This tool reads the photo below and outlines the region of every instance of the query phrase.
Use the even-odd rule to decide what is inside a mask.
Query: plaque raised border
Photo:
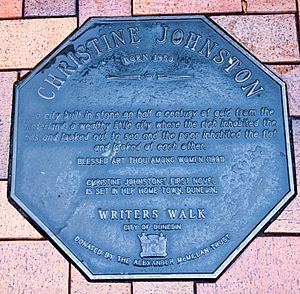
[[[295,193],[295,185],[292,155],[292,146],[290,138],[287,101],[286,88],[286,84],[267,68],[263,65],[244,48],[212,21],[204,16],[193,15],[195,16],[182,16],[178,17],[174,16],[162,17],[133,17],[101,18],[102,23],[124,21],[165,20],[194,20],[201,19],[223,38],[231,44],[257,66],[261,69],[281,86],[284,118],[284,127],[287,155],[290,191],[266,216],[239,245],[227,258],[213,274],[197,274],[193,273],[189,274],[184,273],[148,274],[93,275],[82,263],[48,227],[43,223],[39,219],[35,214],[33,214],[15,194],[16,148],[16,144],[12,143],[17,141],[18,127],[16,123],[12,129],[11,154],[12,158],[10,162],[8,191],[9,199],[37,228],[42,230],[59,249],[71,259],[80,270],[84,272],[89,279],[94,280],[125,280],[166,279],[216,279],[243,250],[268,223],[285,206]],[[16,88],[20,87],[25,81],[26,83],[44,67],[50,59],[54,58],[58,54],[62,47],[67,47],[69,44],[86,30],[85,26],[88,22],[91,25],[100,18],[90,18],[82,26],[69,36],[52,52],[34,68],[34,70],[30,73],[20,82],[15,85],[15,91],[13,113],[18,111],[18,102],[19,97]],[[163,250],[160,255],[164,256]],[[144,252],[145,256],[148,252]]]

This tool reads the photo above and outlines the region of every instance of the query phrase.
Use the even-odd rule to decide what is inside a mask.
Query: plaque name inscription
[[[216,278],[257,233],[294,194],[294,188],[284,83],[262,65],[206,17],[171,18],[91,19],[64,42],[15,88],[14,132],[10,183],[11,189],[10,200],[45,232],[74,262],[90,279],[191,278]]]
[[[153,41],[146,34],[147,42],[154,42],[160,45],[162,49],[171,45],[178,47],[181,49],[193,51],[199,56],[207,59],[216,65],[221,66],[225,73],[229,75],[236,83],[240,84],[241,90],[244,91],[247,97],[260,93],[264,90],[259,81],[253,74],[251,70],[246,67],[241,60],[232,53],[229,48],[220,47],[216,40],[208,38],[203,38],[201,30],[194,32],[189,31],[179,28],[174,29],[171,33],[169,27],[165,25],[161,27],[162,31],[157,35],[161,34],[161,38],[153,36]],[[48,73],[42,84],[37,90],[37,94],[44,99],[54,99],[56,95],[68,78],[69,78],[79,69],[86,64],[94,62],[94,59],[110,51],[131,45],[136,46],[136,45],[143,46],[143,42],[140,36],[138,27],[127,27],[127,29],[120,29],[104,34],[99,33],[99,37],[95,36],[84,43],[77,46],[75,50],[73,48],[65,52],[66,58],[55,65],[53,71]],[[168,54],[150,53],[147,52],[121,56],[119,61],[124,65],[128,65],[136,63],[155,62],[171,63],[176,62],[176,57]],[[139,80],[143,77],[151,81],[154,77],[158,80],[188,79],[193,77],[187,74],[157,74],[155,77],[150,74],[136,74],[130,75],[108,76],[107,79],[112,80]],[[234,74],[230,75],[232,71]]]

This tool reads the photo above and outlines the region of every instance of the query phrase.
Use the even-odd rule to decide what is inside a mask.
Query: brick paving
[[[24,13],[25,16],[72,16],[76,14],[76,0],[38,0],[40,1],[32,0],[25,0]]]
[[[0,181],[0,240],[3,239],[41,239],[43,238],[33,226],[7,201],[7,181]]]
[[[69,266],[68,263],[62,255],[47,241],[0,241],[0,275],[1,293],[45,293],[49,294],[68,293],[68,270]]]
[[[192,282],[134,282],[133,285],[133,294],[178,294],[176,293],[192,294],[194,293],[193,284]]]
[[[216,283],[199,283],[197,286],[197,294],[215,294],[250,293],[295,294],[299,294],[299,275],[300,257],[299,255],[300,237],[284,237],[278,236],[274,237],[263,238],[259,237],[254,240],[237,259],[218,280]]]
[[[299,84],[300,78],[300,65],[296,64],[292,65],[269,65],[269,68],[286,82],[287,86],[288,98],[289,112],[291,116],[300,116],[300,82]]]
[[[0,2],[0,19],[3,18],[18,18],[22,17],[22,0],[5,0]]]
[[[81,24],[85,22],[89,17],[98,16],[105,17],[112,16],[110,17],[117,16],[131,16],[131,9],[132,9],[130,0],[113,0],[109,1],[89,0],[78,0],[79,2],[79,24]]]
[[[268,1],[264,0],[249,0],[245,1],[247,3],[246,7],[246,11],[249,13],[263,13],[290,12],[297,12],[296,1],[292,0],[287,0],[283,1],[275,0]]]
[[[61,41],[69,35],[76,27],[76,17],[71,17],[69,18],[49,18],[45,19],[39,18],[34,19],[6,20],[1,20],[0,23],[1,40],[0,53],[0,69],[7,69],[14,68],[12,69],[32,68],[43,58],[59,45]]]
[[[216,0],[205,1],[189,0],[191,1],[184,0],[180,1],[176,0],[167,1],[155,0],[134,0],[133,3],[133,15],[141,15],[174,14],[190,13],[192,14],[223,13],[227,13],[242,12],[242,5],[240,0],[226,0],[222,1]]]
[[[291,14],[281,14],[279,15],[247,15],[217,16],[212,18],[234,38],[244,46],[262,62],[299,62],[299,48],[297,36],[297,29],[295,15]]]
[[[0,178],[0,293],[136,293],[219,293],[300,293],[299,273],[300,269],[299,257],[300,237],[300,201],[298,196],[291,202],[268,228],[255,239],[215,283],[199,282],[194,288],[194,281],[168,282],[98,283],[89,282],[47,241],[9,204],[6,197],[10,122],[13,83],[18,76],[22,76],[35,65],[73,31],[77,26],[91,16],[119,16],[175,14],[207,14],[259,59],[287,83],[289,110],[292,121],[298,186],[300,181],[300,63],[298,36],[300,31],[299,12],[300,1],[288,0],[284,1],[246,0],[229,0],[225,1],[209,0],[198,1],[174,0],[170,1],[148,0],[53,0],[49,1],[19,0],[1,0],[0,5]]]
[[[9,151],[10,130],[11,114],[12,98],[13,88],[13,84],[17,78],[17,72],[0,72],[0,134],[1,138],[0,143],[0,179],[7,179],[7,175]]]
[[[70,289],[70,293],[73,294],[97,294],[101,293],[110,294],[115,294],[119,293],[126,294],[131,294],[131,284],[129,283],[113,283],[113,284],[105,282],[103,283],[88,282],[77,269],[73,266],[71,267],[71,271],[70,282],[71,280]]]

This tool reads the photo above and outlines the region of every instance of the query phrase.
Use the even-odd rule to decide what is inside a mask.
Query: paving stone
[[[30,70],[21,70],[20,73],[20,80],[22,80],[25,76],[27,74],[32,71]]]
[[[11,293],[15,294],[22,293],[42,293],[53,294],[68,293],[68,263],[62,255],[47,241],[2,241],[0,244],[0,267],[1,293]]]
[[[244,294],[252,293],[275,294],[284,294],[282,293],[296,294],[300,293],[300,250],[299,252],[300,241],[300,237],[281,237],[259,237],[254,240],[238,258],[215,283],[201,283],[197,284],[197,293],[200,294],[233,294],[237,293]]]
[[[277,0],[247,0],[247,12],[255,13],[260,12],[260,13],[279,12],[294,12],[298,9],[296,9],[296,4],[295,0],[287,0],[283,1]]]
[[[289,111],[290,115],[296,116],[300,116],[300,82],[299,84],[300,78],[300,65],[269,65],[268,67],[276,74],[283,79],[287,85],[288,97]]]
[[[298,16],[297,14],[298,20],[298,33],[300,30],[300,21],[299,23],[300,15],[300,8],[299,10],[300,4],[300,0],[297,0],[297,6],[298,14],[297,12]]]
[[[242,12],[241,0],[227,0],[223,1],[215,0],[204,0],[200,1],[194,0],[173,0],[169,1],[153,0],[133,0],[133,14],[136,15],[159,14],[169,14],[206,13],[217,13]]]
[[[292,200],[292,201],[284,210],[278,217],[265,231],[265,233],[299,233],[300,231],[300,201],[298,196],[296,196],[296,198]]]
[[[133,294],[179,294],[177,293],[186,294],[192,294],[194,293],[193,286],[193,282],[134,282],[133,285]]]
[[[259,59],[263,62],[290,62],[299,61],[299,50],[297,32],[296,28],[295,15],[291,14],[279,14],[275,15],[243,15],[217,16],[211,17],[234,38],[243,45]]]
[[[65,39],[76,27],[76,23],[77,21],[75,17],[68,18],[56,18],[16,20],[4,20],[0,21],[0,29],[1,35],[0,39],[1,43],[0,50],[0,68],[24,68],[22,69],[32,68],[43,58]]]
[[[12,102],[13,84],[17,79],[17,72],[0,72],[0,179],[7,179],[8,162],[9,152],[10,131],[11,113]]]
[[[70,294],[100,294],[98,293],[105,294],[131,294],[131,284],[129,283],[102,283],[88,282],[82,274],[73,266],[71,268],[71,289]]]
[[[130,16],[131,14],[131,0],[112,0],[108,1],[102,0],[79,0],[79,23],[81,24],[86,21],[89,17],[98,16],[107,16],[111,17],[116,16]]]
[[[7,181],[0,181],[0,239],[39,239],[43,238],[34,228],[8,201],[7,196]]]
[[[76,14],[75,5],[75,0],[38,0],[40,1],[32,0],[25,0],[25,4],[24,13],[25,16],[57,16],[74,15]]]
[[[269,237],[267,238],[257,238],[215,284],[198,284],[198,293],[299,293],[299,255],[300,237]],[[33,242],[29,241],[7,242],[0,242],[0,266],[1,292],[6,293],[67,293],[68,265],[61,255],[47,242],[43,241]],[[299,50],[297,45],[295,20],[293,15],[253,15],[249,16],[239,16],[213,17],[217,21],[259,58],[266,62],[285,61],[283,62],[299,61]],[[1,21],[0,25],[2,46],[0,48],[0,68],[31,68],[47,54],[76,27],[76,18],[52,19],[51,20]],[[231,1],[227,4],[219,1],[189,1],[149,1],[134,0],[134,14],[158,14],[216,12],[240,12],[240,1]],[[41,236],[32,228],[6,201],[6,182],[1,181],[0,186],[0,238],[24,238]],[[79,0],[80,7],[79,11],[81,23],[90,16],[114,16],[131,14],[130,0],[104,2]],[[90,283],[72,266],[71,273],[71,293],[130,293],[130,283]],[[162,293],[193,293],[193,282],[134,282],[133,289],[135,294]],[[299,65],[274,66],[273,70],[279,74],[288,83],[290,110],[292,115],[299,115]],[[300,202],[297,197],[267,230],[269,232],[300,232]],[[0,73],[0,113],[3,118],[2,110],[10,115],[11,104],[2,103],[2,97],[11,95],[1,91],[11,91],[11,86],[16,77],[16,73]],[[64,15],[64,10],[57,12],[62,7],[43,10],[32,5],[33,1],[26,0],[27,15]],[[299,179],[300,177],[300,122],[293,122],[297,171]],[[266,9],[263,1],[248,1],[248,12],[271,12],[272,3]],[[7,9],[3,16],[3,3],[0,3],[0,17],[19,17],[21,10]],[[282,7],[279,11],[295,11],[289,0],[276,5],[275,8]],[[2,152],[2,126],[0,121],[1,140],[0,151],[0,173],[7,170],[7,161],[2,165]],[[21,1],[5,1],[11,6],[14,2],[19,5]],[[14,223],[5,223],[7,219],[14,219]],[[72,19],[72,25],[63,21]],[[8,146],[8,132],[6,136]],[[55,20],[60,21],[54,24]]]
[[[9,18],[22,17],[22,0],[1,0],[0,3],[0,18]]]

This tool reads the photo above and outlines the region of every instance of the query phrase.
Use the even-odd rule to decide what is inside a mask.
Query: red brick
[[[300,245],[300,237],[257,237],[246,249],[231,265],[217,281],[216,283],[202,283],[197,284],[197,294],[214,294],[257,293],[284,294],[282,293],[296,294],[300,293],[300,253],[299,249]]]
[[[296,10],[296,2],[293,0],[287,0],[283,1],[277,0],[247,0],[247,12],[255,13],[260,12],[260,13],[279,12],[295,12]]]
[[[297,8],[298,12],[298,19],[299,21],[300,17],[300,9],[299,11],[300,4],[300,0],[297,0],[297,6],[298,10]],[[300,31],[300,22],[298,21],[298,30]]]
[[[269,65],[269,68],[276,74],[283,79],[287,85],[288,97],[289,111],[290,115],[291,115],[295,116],[300,115],[300,85],[299,80],[300,82],[300,65]]]
[[[60,253],[47,241],[2,241],[0,244],[0,275],[1,293],[45,293],[49,294],[68,293],[68,263]]]
[[[241,12],[242,8],[240,0],[227,0],[223,1],[215,0],[204,0],[200,1],[194,0],[173,0],[169,1],[153,0],[133,0],[133,14],[136,15],[159,14],[179,14],[194,13],[212,13]]]
[[[98,16],[111,16],[109,17],[118,16],[130,16],[131,14],[131,0],[113,0],[109,1],[101,0],[79,0],[79,20],[80,24],[81,24],[86,21],[89,17]]]
[[[20,73],[20,80],[22,80],[25,76],[27,74],[31,72],[31,70],[21,70]]]
[[[71,18],[63,18],[28,19],[24,20],[4,20],[0,21],[1,42],[0,51],[0,68],[18,68],[22,69],[27,68],[32,68],[44,57],[59,44],[76,28],[77,22],[75,17]]]
[[[13,84],[17,78],[17,72],[0,72],[0,179],[7,179],[8,159],[9,154],[10,128],[11,116],[12,98],[12,94]]]
[[[22,0],[1,0],[0,3],[0,18],[7,18],[22,17]]]
[[[52,16],[75,15],[76,11],[75,10],[75,0],[38,0],[40,1],[32,0],[25,0],[25,5],[24,12],[25,16]]]
[[[100,294],[98,293],[105,294],[113,294],[117,293],[124,294],[131,294],[131,284],[129,283],[94,283],[88,282],[76,268],[72,266],[71,269],[71,294]]]
[[[282,15],[246,15],[240,16],[236,15],[226,16],[216,16],[211,18],[214,20],[222,27],[234,38],[243,45],[259,59],[263,62],[290,62],[299,61],[299,50],[295,18],[295,15],[291,14],[286,14]]]
[[[300,201],[298,196],[296,196],[296,198],[292,200],[292,201],[284,210],[278,217],[265,231],[267,233],[299,233],[300,231]]]
[[[7,195],[7,181],[0,181],[0,239],[41,239],[42,237],[27,220],[25,220],[23,216],[8,202]]]
[[[179,293],[184,294],[192,294],[194,293],[193,286],[193,282],[176,282],[172,281],[174,282],[134,282],[133,285],[133,294],[177,294]]]

